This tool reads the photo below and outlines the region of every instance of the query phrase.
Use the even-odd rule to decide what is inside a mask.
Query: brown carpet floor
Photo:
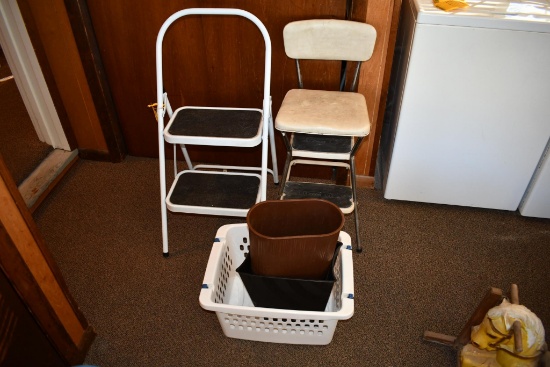
[[[14,79],[11,79],[0,83],[0,153],[3,157],[10,172],[18,185],[22,183],[28,176],[48,155],[54,148],[39,140]],[[3,54],[0,51],[0,79],[11,75],[11,72]]]
[[[97,332],[97,337],[86,359],[87,364],[102,366],[456,366],[455,350],[422,340],[425,329],[456,336],[489,287],[493,286],[508,290],[511,283],[519,284],[520,301],[537,314],[550,331],[550,221],[523,217],[513,212],[384,200],[380,191],[364,189],[359,190],[361,229],[365,250],[361,255],[354,252],[355,314],[351,319],[339,322],[332,342],[326,346],[303,346],[246,341],[225,337],[214,313],[203,310],[197,300],[215,232],[224,224],[242,222],[243,219],[169,214],[170,258],[162,257],[158,180],[158,162],[152,159],[130,157],[120,164],[80,161],[34,214],[38,225],[61,270],[76,301]],[[345,230],[354,238],[353,217],[347,216]],[[276,198],[275,186],[270,182],[268,198]]]

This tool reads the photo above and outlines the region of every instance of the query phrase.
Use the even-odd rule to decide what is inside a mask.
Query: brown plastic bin
[[[250,209],[247,216],[247,221],[249,232],[251,264],[253,273],[259,275],[297,278],[306,279],[321,279],[325,277],[330,268],[339,234],[344,224],[344,217],[340,209],[334,204],[328,201],[319,199],[297,199],[293,200],[277,200],[260,202]]]

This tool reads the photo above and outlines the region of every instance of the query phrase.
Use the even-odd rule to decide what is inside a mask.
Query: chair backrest
[[[356,61],[360,62],[368,60],[372,56],[377,34],[375,28],[368,24],[359,22],[333,19],[316,19],[292,22],[286,25],[283,32],[285,51],[290,58],[300,59]]]

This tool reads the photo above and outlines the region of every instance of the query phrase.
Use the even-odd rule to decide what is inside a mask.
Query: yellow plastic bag
[[[445,11],[450,11],[467,7],[470,5],[465,1],[463,0],[433,0],[434,5],[439,8]]]

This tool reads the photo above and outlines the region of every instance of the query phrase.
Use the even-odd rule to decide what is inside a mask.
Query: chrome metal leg
[[[360,238],[359,221],[358,213],[359,207],[357,199],[356,188],[356,181],[355,158],[355,154],[357,150],[363,139],[362,137],[357,139],[350,153],[350,168],[351,174],[350,178],[352,187],[352,193],[354,204],[354,214],[356,234],[356,252],[362,252],[362,247]]]
[[[283,132],[282,134],[285,145],[287,150],[287,154],[284,167],[278,194],[280,200],[281,199],[283,194],[287,176],[290,168],[290,164],[292,157],[292,152],[290,143],[287,135],[288,134]]]
[[[359,207],[357,199],[356,188],[355,160],[354,155],[350,159],[351,182],[352,188],[352,192],[354,204],[354,217],[355,221],[356,239],[357,244],[356,246],[356,250],[358,253],[362,252],[362,249],[360,237],[359,224],[358,211]]]
[[[270,113],[268,130],[269,136],[269,143],[271,150],[272,164],[272,168],[274,184],[278,185],[279,183],[278,172],[277,159],[275,141],[274,132],[274,128],[272,112],[272,101],[270,97]]]

